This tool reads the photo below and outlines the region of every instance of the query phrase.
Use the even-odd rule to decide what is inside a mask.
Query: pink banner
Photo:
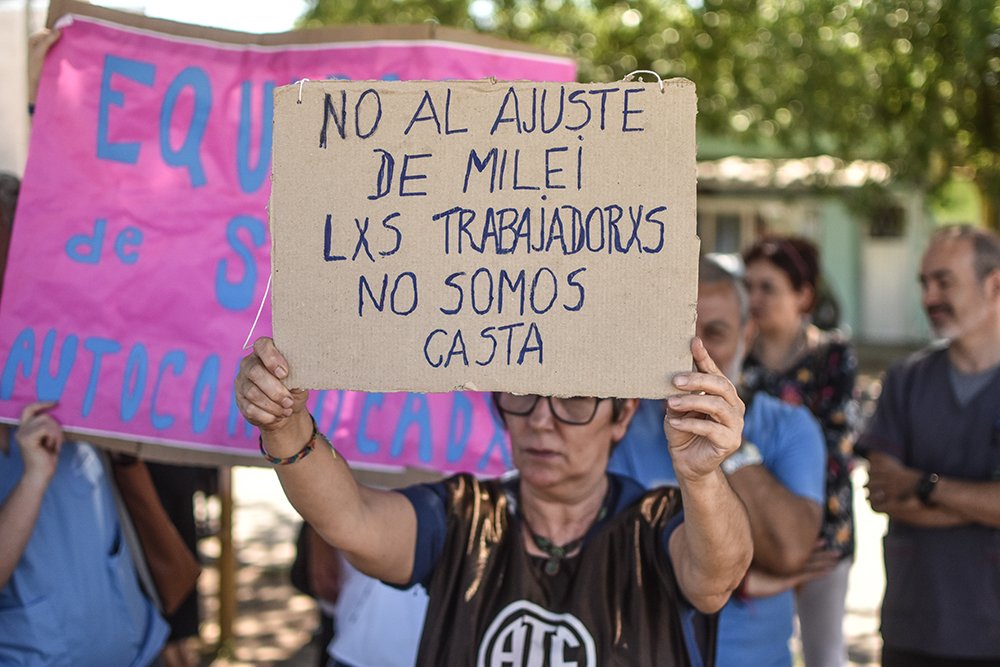
[[[562,58],[438,41],[388,41],[270,47],[235,45],[177,37],[74,16],[45,63],[0,310],[0,419],[15,420],[24,404],[36,400],[59,400],[56,418],[78,432],[220,452],[255,452],[257,436],[234,407],[233,384],[246,338],[264,295],[270,269],[268,215],[272,88],[302,79],[519,79],[573,81],[575,65]],[[313,392],[313,413],[345,457],[362,465],[420,467],[494,474],[509,466],[508,447],[490,409],[488,396],[477,394],[408,395]],[[254,337],[270,333],[269,308],[265,308]]]

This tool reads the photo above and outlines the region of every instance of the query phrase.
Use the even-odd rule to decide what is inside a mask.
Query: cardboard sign
[[[310,82],[276,89],[270,222],[272,235],[273,327],[276,343],[290,362],[289,386],[377,391],[499,390],[528,393],[659,398],[671,394],[670,376],[691,366],[689,343],[694,330],[699,240],[696,235],[695,91],[692,82],[581,84],[481,81],[457,82]]]

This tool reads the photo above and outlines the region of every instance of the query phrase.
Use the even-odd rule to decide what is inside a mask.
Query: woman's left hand
[[[744,406],[734,387],[709,356],[701,340],[697,337],[692,340],[691,348],[696,368],[695,372],[678,374],[674,379],[675,387],[691,393],[673,395],[668,399],[664,426],[676,475],[692,482],[713,473],[725,459],[739,448],[742,438]]]

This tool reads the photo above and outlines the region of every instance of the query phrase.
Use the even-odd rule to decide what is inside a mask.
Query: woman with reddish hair
[[[851,472],[853,465],[852,448],[857,426],[857,404],[854,398],[857,362],[854,352],[840,333],[823,331],[811,323],[810,316],[816,306],[820,271],[817,246],[802,238],[774,237],[760,241],[744,253],[751,317],[757,328],[755,341],[744,363],[741,391],[747,396],[760,390],[792,404],[808,406],[824,431],[828,455],[824,519],[817,549],[825,552],[823,560],[836,564],[829,572],[798,587],[797,604],[806,667],[837,667],[848,664],[842,629],[849,570],[854,551]]]

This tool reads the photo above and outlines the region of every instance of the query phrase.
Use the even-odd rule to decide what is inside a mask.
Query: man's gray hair
[[[991,273],[1000,268],[1000,236],[990,230],[964,225],[949,225],[936,232],[932,238],[932,242],[942,239],[962,239],[970,241],[974,254],[974,270],[978,282],[982,284]]]
[[[746,325],[750,318],[749,305],[749,296],[743,280],[743,264],[739,256],[731,255],[709,254],[701,258],[699,262],[699,284],[716,284],[724,282],[729,284],[733,289],[738,299],[740,322],[741,326]]]

